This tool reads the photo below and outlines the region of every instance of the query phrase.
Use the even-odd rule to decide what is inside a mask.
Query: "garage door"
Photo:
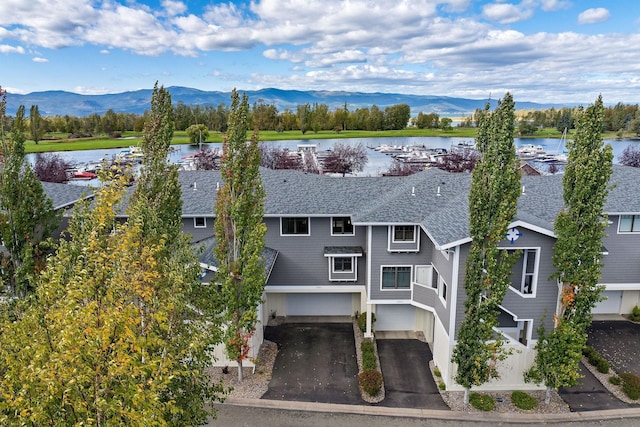
[[[376,321],[374,327],[375,330],[380,331],[391,331],[395,330],[410,331],[414,331],[416,327],[416,310],[413,306],[407,305],[376,305]]]
[[[619,314],[622,297],[622,291],[602,291],[601,296],[607,299],[598,303],[593,309],[592,313],[597,314]]]
[[[348,293],[332,294],[287,294],[287,316],[349,316],[353,315],[352,302],[352,294]]]

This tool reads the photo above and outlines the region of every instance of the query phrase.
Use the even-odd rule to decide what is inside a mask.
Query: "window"
[[[333,257],[333,272],[353,272],[353,258],[349,257]]]
[[[197,228],[205,228],[206,226],[206,218],[204,217],[195,217],[194,220],[194,227]]]
[[[446,302],[447,298],[447,295],[448,287],[446,282],[440,278],[439,285],[439,295],[443,302]]]
[[[400,226],[393,226],[393,242],[415,242],[415,227],[407,225],[402,225]]]
[[[410,289],[411,273],[411,266],[393,266],[391,267],[382,267],[382,289]]]
[[[618,232],[640,232],[640,215],[620,215],[619,225]]]
[[[351,222],[351,217],[333,217],[332,220],[332,235],[354,235],[354,228]]]
[[[305,217],[301,218],[295,217],[291,217],[287,218],[281,218],[281,235],[309,235],[309,219]]]
[[[524,296],[534,296],[536,290],[538,259],[539,248],[523,248],[521,257],[517,259],[512,268],[511,288],[518,292]],[[513,253],[514,250],[510,249],[509,248],[508,253]]]
[[[523,253],[523,272],[521,284],[521,292],[528,295],[533,294],[533,286],[535,274],[535,270],[536,256],[537,251],[534,249],[526,249]]]
[[[438,288],[439,274],[435,267],[432,267],[432,281],[431,279],[432,288],[436,289]]]

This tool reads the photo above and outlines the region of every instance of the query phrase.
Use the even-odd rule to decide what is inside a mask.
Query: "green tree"
[[[140,237],[141,248],[152,247],[157,248],[154,257],[156,263],[153,270],[155,274],[154,290],[164,297],[155,301],[159,306],[158,310],[164,310],[171,328],[154,332],[171,344],[165,351],[175,362],[177,368],[164,390],[160,394],[164,402],[174,402],[165,413],[165,419],[173,424],[190,425],[204,422],[210,409],[210,400],[217,398],[220,388],[207,377],[206,369],[211,363],[210,348],[221,342],[217,307],[214,303],[216,294],[213,287],[200,285],[198,278],[199,269],[196,255],[191,248],[190,239],[181,231],[182,199],[177,166],[168,163],[167,156],[173,134],[173,112],[170,93],[156,83],[152,94],[150,114],[146,123],[142,143],[143,157],[141,173],[128,210],[129,220],[137,223],[141,230]],[[142,322],[146,324],[148,318],[154,315],[154,308],[145,303],[138,307]],[[180,296],[180,302],[176,303],[173,296]]]
[[[42,127],[42,123],[41,116],[39,110],[38,105],[32,105],[30,109],[30,119],[29,117],[31,133],[32,138],[37,145],[42,138],[42,133],[41,135]]]
[[[209,132],[206,125],[202,124],[190,125],[192,126],[187,127],[186,132],[189,139],[190,144],[197,145],[202,143],[206,141],[209,135]]]
[[[525,375],[525,379],[538,383],[544,383],[547,387],[547,403],[552,389],[575,385],[579,377],[579,365],[582,350],[587,340],[586,328],[591,324],[591,311],[600,298],[601,288],[598,284],[601,272],[602,244],[606,222],[603,208],[608,191],[608,182],[612,172],[613,150],[609,144],[603,147],[602,128],[604,108],[601,96],[588,109],[578,108],[576,132],[573,139],[567,141],[568,161],[563,179],[563,195],[565,207],[557,216],[554,227],[557,238],[553,253],[553,264],[556,269],[555,275],[561,286],[559,310],[554,319],[555,328],[548,333],[540,329],[536,349],[538,353],[534,365]]]
[[[199,269],[192,256],[185,256],[167,267],[162,242],[154,245],[145,235],[142,217],[132,205],[129,221],[122,223],[116,218],[116,212],[125,193],[123,177],[110,176],[107,184],[99,188],[93,205],[83,201],[77,208],[68,228],[69,239],[62,240],[56,254],[48,259],[47,268],[40,276],[34,297],[20,301],[11,318],[5,311],[0,317],[0,415],[0,425],[190,425],[205,423],[207,413],[199,402],[213,395],[215,386],[202,395],[193,393],[193,388],[207,379],[193,365],[192,359],[208,348],[208,339],[201,329],[205,324],[189,314],[190,284],[197,282]],[[162,285],[171,281],[172,287]]]
[[[253,134],[248,144],[246,138],[249,124],[248,117],[249,108],[247,95],[243,95],[242,101],[234,88],[232,95],[232,100],[228,131],[223,143],[223,152],[220,167],[223,184],[217,194],[215,209],[216,218],[214,227],[217,244],[214,252],[219,264],[216,280],[220,287],[220,306],[223,307],[224,339],[228,356],[238,363],[238,379],[242,381],[242,363],[250,349],[250,340],[255,330],[258,319],[257,307],[261,302],[266,279],[263,258],[264,243],[266,227],[263,222],[265,193],[263,188],[259,171],[260,157],[257,133]]]
[[[453,122],[451,118],[443,117],[445,118],[440,119],[440,127],[443,131],[448,132],[452,130],[452,122]]]
[[[508,254],[497,249],[516,213],[520,187],[520,173],[516,162],[514,140],[514,102],[509,92],[499,103],[495,112],[490,113],[488,103],[483,114],[479,114],[479,129],[475,144],[482,155],[472,174],[472,182],[469,197],[469,227],[472,240],[467,261],[464,285],[466,294],[465,307],[465,317],[460,327],[452,360],[458,367],[455,381],[465,388],[465,403],[469,401],[469,389],[499,376],[495,364],[506,356],[500,335],[496,335],[492,329],[497,326],[498,307],[501,303],[511,281],[511,268],[519,253]]]
[[[312,118],[311,107],[309,103],[303,104],[297,106],[297,113],[298,123],[301,131],[303,135],[309,130],[311,129],[312,123]],[[231,118],[228,119],[231,121]]]
[[[29,163],[25,161],[25,153],[24,149],[26,129],[25,108],[22,104],[18,109],[13,123],[11,135],[7,138],[2,130],[2,149],[4,156],[4,165],[0,173],[0,235],[6,250],[0,253],[2,281],[10,295],[23,297],[33,291],[33,278],[42,265],[51,242],[47,240],[60,221],[53,209],[52,202],[44,193],[42,185],[35,175]],[[0,120],[4,122],[6,107],[6,99],[4,93],[0,87]]]
[[[410,106],[407,104],[397,104],[385,108],[384,113],[384,125],[385,129],[389,129],[398,130],[405,129],[409,121],[410,117]]]

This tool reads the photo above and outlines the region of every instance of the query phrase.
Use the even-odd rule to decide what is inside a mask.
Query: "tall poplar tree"
[[[511,282],[511,267],[520,254],[516,252],[508,254],[498,248],[515,216],[520,189],[520,174],[515,154],[514,137],[514,101],[508,92],[499,103],[495,112],[490,112],[488,103],[481,117],[476,144],[482,156],[473,171],[469,200],[469,227],[472,240],[467,261],[464,285],[466,294],[464,319],[459,330],[452,360],[458,367],[455,380],[465,388],[464,403],[468,403],[470,389],[499,376],[495,363],[505,356],[500,335],[492,330],[497,325],[498,309]]]
[[[604,108],[601,96],[586,109],[579,108],[575,135],[573,140],[567,141],[568,161],[563,179],[563,196],[565,207],[557,216],[554,227],[557,238],[554,248],[553,261],[556,272],[554,276],[558,281],[561,288],[559,310],[554,317],[554,329],[548,333],[541,327],[538,332],[537,355],[533,366],[525,375],[525,379],[539,383],[543,382],[547,387],[547,404],[550,399],[550,390],[575,385],[579,377],[579,365],[587,338],[586,330],[592,319],[591,312],[600,298],[601,288],[598,284],[601,272],[602,240],[605,235],[606,219],[603,209],[608,191],[608,184],[612,171],[613,154],[611,145],[603,146],[602,134],[604,114]]]
[[[153,269],[157,276],[154,282],[154,288],[158,296],[152,303],[140,301],[141,325],[148,323],[155,310],[164,309],[170,325],[169,329],[159,332],[171,345],[167,350],[168,356],[181,365],[181,369],[174,374],[162,394],[162,399],[177,403],[165,415],[168,420],[181,425],[189,425],[203,422],[210,409],[209,403],[221,389],[211,381],[205,370],[211,365],[210,349],[220,342],[219,323],[216,309],[212,304],[215,299],[215,288],[208,286],[202,286],[198,278],[199,270],[196,253],[192,248],[189,237],[182,232],[182,197],[177,165],[170,164],[167,156],[173,135],[174,127],[173,107],[170,93],[156,82],[152,95],[150,113],[145,124],[142,142],[143,160],[139,179],[128,208],[129,220],[139,225],[142,248],[149,247],[158,248],[154,255],[156,263]]]
[[[30,109],[30,116],[29,118],[31,134],[32,138],[37,145],[42,138],[42,133],[41,135],[42,125],[42,119],[40,114],[38,105],[32,105]]]
[[[249,111],[248,96],[244,94],[241,100],[235,88],[231,96],[232,101],[227,133],[223,142],[223,151],[220,167],[223,184],[217,194],[215,209],[216,218],[214,227],[217,244],[214,252],[219,264],[216,280],[220,287],[220,300],[223,307],[224,339],[228,356],[238,363],[238,379],[242,381],[242,363],[250,349],[250,342],[258,322],[257,306],[261,303],[266,278],[263,257],[263,251],[265,244],[266,227],[263,221],[265,195],[259,171],[260,155],[257,132],[252,135],[250,142],[246,139],[249,128]]]
[[[4,157],[4,163],[0,171],[0,235],[6,250],[0,254],[2,265],[1,274],[2,280],[10,295],[23,297],[34,290],[33,278],[42,265],[48,248],[46,241],[58,224],[58,217],[54,211],[51,200],[45,195],[42,185],[35,175],[29,163],[25,161],[25,136],[26,132],[25,107],[20,105],[13,121],[11,134],[7,137],[2,130],[2,150]],[[4,95],[0,87],[0,109],[0,116],[4,122],[6,104]]]

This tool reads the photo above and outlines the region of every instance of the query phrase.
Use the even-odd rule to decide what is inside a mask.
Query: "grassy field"
[[[378,131],[345,131],[338,133],[332,131],[308,132],[304,135],[299,131],[288,131],[280,133],[273,131],[260,131],[260,141],[297,140],[352,138],[399,137],[458,137],[474,139],[476,132],[476,128],[460,128],[454,127],[451,131],[445,132],[440,130],[409,128],[402,130]],[[56,138],[39,141],[37,145],[32,141],[28,140],[25,146],[26,153],[66,151],[118,148],[139,145],[141,141],[141,134],[136,134],[132,132],[124,132],[122,138],[116,139],[111,139],[107,136],[98,136],[89,138],[67,139],[67,135],[57,134],[47,134],[46,138]],[[534,134],[529,138],[560,138],[562,134],[555,129],[544,129]],[[188,144],[189,141],[185,131],[175,131],[172,144]],[[211,132],[206,142],[222,142],[223,134],[216,132]],[[603,134],[604,139],[612,139],[617,136],[612,132]]]

